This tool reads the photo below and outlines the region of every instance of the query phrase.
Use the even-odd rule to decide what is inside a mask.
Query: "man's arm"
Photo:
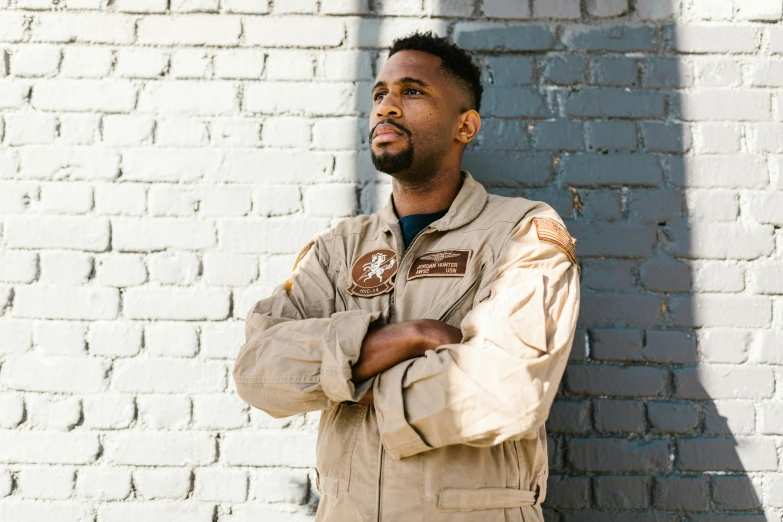
[[[367,312],[359,310],[336,312],[334,308],[335,296],[333,284],[327,272],[328,260],[324,246],[319,239],[305,248],[289,280],[275,288],[271,296],[258,302],[248,314],[245,323],[245,343],[240,349],[232,373],[239,396],[248,403],[275,417],[281,417],[328,408],[331,403],[349,400],[357,401],[372,383],[365,383],[365,389],[357,390],[351,379],[351,366],[358,360],[362,343],[371,323],[379,317],[379,312]]]
[[[373,383],[374,402],[382,443],[395,459],[451,444],[495,445],[507,439],[535,436],[547,418],[571,348],[579,306],[579,276],[573,257],[554,244],[540,239],[532,219],[526,219],[518,225],[481,290],[485,297],[466,315],[460,326],[465,341],[442,345],[420,357],[405,361],[377,375]]]
[[[243,400],[275,417],[281,417],[327,408],[331,402],[354,401],[372,405],[371,377],[403,361],[423,355],[425,351],[446,343],[459,341],[462,333],[457,329],[436,321],[422,320],[377,327],[371,325],[381,314],[358,310],[335,312],[333,304],[335,299],[334,286],[327,273],[328,260],[324,258],[322,246],[316,241],[304,249],[290,279],[275,288],[271,296],[256,303],[247,316],[245,324],[246,343],[241,347],[232,372],[238,393]]]
[[[456,343],[462,339],[462,330],[436,320],[427,319],[403,322],[370,329],[363,340],[360,356],[356,363],[352,367],[352,380],[354,384],[358,384],[406,360],[424,355],[427,350],[434,349],[443,344]],[[359,402],[368,405],[373,405],[373,389],[369,389]]]

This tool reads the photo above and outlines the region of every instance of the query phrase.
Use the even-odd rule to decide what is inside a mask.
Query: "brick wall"
[[[0,0],[0,369],[0,520],[221,522],[310,520],[318,498],[311,481],[317,413],[278,421],[248,408],[235,395],[230,374],[248,308],[286,276],[296,252],[312,235],[345,216],[376,210],[389,196],[388,178],[373,171],[366,140],[370,86],[393,38],[421,28],[448,35],[475,54],[484,71],[483,127],[463,166],[495,192],[546,200],[569,222],[583,269],[582,315],[572,360],[549,421],[551,475],[546,514],[550,522],[779,522],[783,513],[783,284],[781,279],[783,159],[783,0],[501,0],[53,0]]]

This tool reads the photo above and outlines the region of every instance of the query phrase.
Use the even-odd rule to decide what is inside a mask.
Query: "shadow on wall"
[[[731,413],[732,423],[720,414],[722,408],[737,409],[736,403],[721,404],[712,399],[755,396],[736,388],[755,384],[724,379],[720,397],[710,395],[720,376],[700,371],[696,340],[707,344],[711,340],[698,335],[689,258],[694,258],[687,205],[685,153],[689,152],[690,139],[679,119],[682,115],[678,90],[687,80],[680,77],[674,26],[614,23],[526,24],[458,30],[453,40],[482,58],[486,99],[480,140],[465,157],[464,166],[495,193],[547,201],[561,214],[575,238],[583,271],[580,321],[570,363],[548,423],[551,478],[545,512],[549,521],[613,520],[678,521],[683,513],[709,518],[718,514],[746,515],[741,520],[766,521],[759,498],[746,471],[777,470],[777,456],[773,441],[733,437],[733,431],[753,431],[753,404]]]
[[[582,271],[582,300],[580,322],[566,375],[548,421],[550,465],[549,491],[544,505],[547,521],[679,521],[684,513],[697,520],[767,521],[749,473],[778,469],[774,442],[732,434],[753,432],[753,403],[743,412],[725,398],[754,397],[753,380],[724,379],[713,370],[700,371],[697,344],[744,342],[737,331],[723,331],[729,340],[701,333],[694,303],[692,259],[697,258],[688,215],[690,185],[686,165],[691,139],[682,123],[680,88],[689,85],[676,53],[676,32],[673,24],[644,24],[632,13],[606,22],[579,20],[558,21],[560,1],[544,6],[554,11],[524,22],[467,22],[470,15],[444,1],[430,9],[430,14],[459,18],[410,19],[367,17],[360,22],[357,46],[373,55],[373,79],[393,38],[418,29],[431,29],[471,51],[482,65],[485,91],[480,136],[467,150],[463,166],[493,193],[546,201],[559,212],[576,238]],[[370,82],[359,82],[360,135],[365,134],[353,168],[360,188],[362,212],[374,212],[386,202],[390,189],[383,174],[375,178],[366,139]]]

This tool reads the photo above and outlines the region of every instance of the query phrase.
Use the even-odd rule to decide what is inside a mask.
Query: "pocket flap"
[[[524,490],[507,488],[488,488],[468,489],[446,488],[440,491],[438,502],[438,509],[451,509],[474,510],[500,508],[509,508],[533,505],[536,499],[536,493]]]
[[[544,307],[544,285],[542,277],[538,276],[516,284],[509,289],[510,297],[516,309],[510,315],[510,325],[515,334],[522,342],[531,347],[543,352],[547,352],[546,331],[547,325]]]
[[[326,496],[334,497],[338,497],[340,493],[340,484],[339,480],[327,477],[319,477],[319,492]]]

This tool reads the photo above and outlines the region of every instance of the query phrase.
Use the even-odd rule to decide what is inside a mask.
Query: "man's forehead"
[[[443,81],[443,76],[440,68],[442,63],[440,58],[431,54],[418,51],[400,51],[391,56],[383,65],[376,79],[376,83],[381,82],[392,83],[406,77],[417,78],[424,81],[429,84],[437,84]]]

